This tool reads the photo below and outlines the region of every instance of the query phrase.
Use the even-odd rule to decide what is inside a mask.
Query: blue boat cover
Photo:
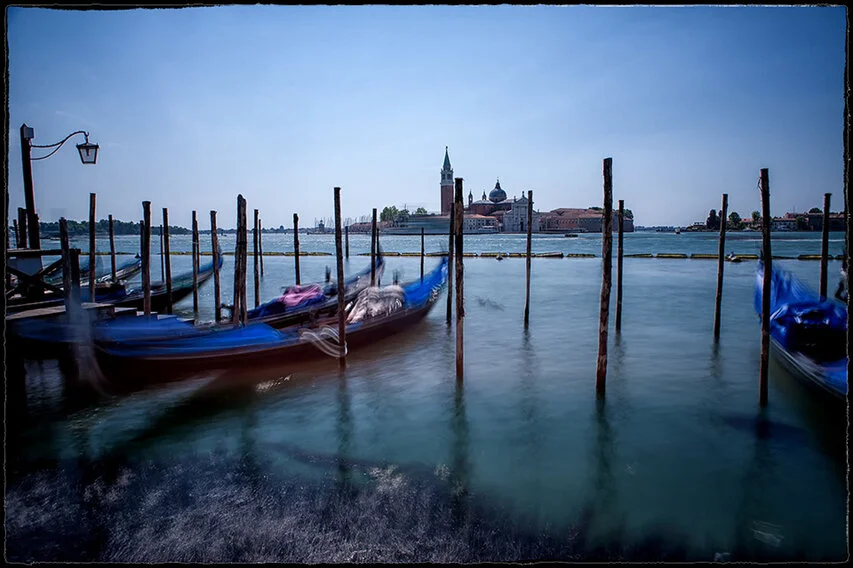
[[[791,273],[774,267],[771,276],[770,303],[770,334],[785,350],[804,354],[821,368],[824,380],[832,389],[842,393],[847,392],[847,313],[846,306],[830,299],[821,300],[819,296]],[[755,312],[761,315],[764,265],[760,261],[757,272],[754,300]]]
[[[429,299],[434,289],[439,289],[444,286],[448,273],[448,262],[447,257],[441,257],[439,264],[431,271],[424,275],[423,282],[419,279],[402,286],[406,299],[405,308],[415,308],[423,306]]]

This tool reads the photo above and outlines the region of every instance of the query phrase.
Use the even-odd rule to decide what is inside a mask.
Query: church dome
[[[489,194],[489,200],[496,203],[506,200],[506,194],[504,190],[500,186],[499,179],[496,183],[495,187]]]

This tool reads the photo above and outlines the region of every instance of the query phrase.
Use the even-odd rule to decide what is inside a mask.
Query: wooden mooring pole
[[[237,235],[235,255],[234,296],[232,318],[233,323],[247,324],[247,295],[246,291],[247,271],[247,224],[246,201],[241,194],[237,196]]]
[[[79,321],[75,318],[81,309],[80,286],[80,266],[79,259],[81,252],[79,248],[72,248],[69,250],[70,256],[71,287],[70,302],[73,311],[69,315],[73,321]]]
[[[197,217],[197,213],[194,209],[192,212],[192,248],[191,252],[192,256],[192,274],[193,280],[192,285],[193,307],[194,315],[197,317],[199,307],[198,300],[198,283],[199,261],[199,241]]]
[[[770,309],[771,287],[772,263],[770,233],[771,224],[770,211],[770,190],[768,169],[764,168],[760,170],[760,186],[762,205],[762,232],[763,246],[762,250],[763,272],[761,327],[760,383],[759,388],[759,403],[761,407],[766,406],[768,394],[768,373],[770,342]]]
[[[59,219],[60,239],[60,244],[62,252],[63,266],[62,264],[63,287],[63,293],[66,312],[66,316],[69,316],[72,312],[71,300],[72,300],[71,263],[70,250],[70,246],[66,219],[63,217]]]
[[[377,262],[380,255],[380,227],[378,223],[375,228],[375,236],[376,234],[375,243],[375,252],[374,257]],[[381,276],[377,270],[376,281],[376,285],[381,287]]]
[[[26,209],[18,207],[18,216],[16,232],[17,242],[17,247],[20,249],[27,249],[27,237],[28,233],[27,228],[27,216]]]
[[[219,249],[217,228],[216,219],[216,211],[211,209],[210,213],[211,235],[213,262],[214,296],[214,316],[217,323],[221,321],[221,296],[220,277],[218,259],[219,261]]]
[[[151,290],[150,267],[150,236],[151,218],[150,201],[143,201],[143,205],[142,242],[142,273],[143,295],[143,305],[144,313],[147,317],[151,315]]]
[[[160,254],[161,276],[161,283],[165,278],[164,254],[163,243],[163,227],[164,226],[160,225],[159,230],[159,242],[160,248],[159,252]]]
[[[529,324],[530,283],[531,273],[532,232],[533,194],[532,190],[528,190],[527,240],[526,243],[526,291],[525,298],[524,321],[524,328],[527,329]]]
[[[294,237],[294,247],[295,269],[295,281],[296,285],[300,285],[299,243],[298,228],[298,216],[295,212],[293,215]]]
[[[371,269],[370,276],[371,274],[371,286],[376,286],[376,241],[377,235],[376,231],[377,217],[377,209],[373,207],[372,212],[371,237],[370,263]]]
[[[820,271],[820,297],[824,300],[827,296],[827,280],[829,237],[830,213],[830,207],[831,193],[825,193],[824,200],[824,210],[822,232],[822,241]]]
[[[615,329],[615,333],[621,333],[622,299],[622,289],[623,261],[624,251],[623,247],[624,233],[623,229],[624,221],[624,200],[618,200],[618,215],[617,220],[618,224],[617,231],[617,283]]]
[[[114,233],[114,222],[111,213],[108,217],[109,239],[110,248],[111,266],[111,276],[114,283],[117,279],[116,256]]]
[[[725,242],[728,199],[728,195],[724,193],[722,196],[722,206],[719,217],[720,221],[719,246],[718,249],[718,267],[717,284],[715,305],[714,326],[713,332],[715,341],[719,340],[721,328],[721,306],[723,286],[723,280],[725,256]]]
[[[163,239],[164,245],[165,280],[167,295],[167,313],[171,315],[173,311],[172,304],[172,288],[171,269],[170,244],[168,218],[168,209],[164,207],[162,210],[164,235]]]
[[[420,267],[420,277],[421,281],[423,280],[424,272],[425,245],[425,232],[423,226],[421,229],[421,244]]]
[[[346,319],[344,285],[344,274],[342,248],[340,191],[341,187],[334,187],[334,194],[335,224],[335,239],[337,274],[338,322],[339,364],[342,368],[346,366]]]
[[[23,248],[21,247],[20,246],[20,242],[19,238],[21,233],[19,227],[17,218],[13,220],[13,225],[16,237],[15,238],[15,247],[18,248]]]
[[[458,381],[463,379],[463,365],[464,353],[463,330],[464,307],[463,284],[464,269],[463,260],[463,178],[455,178],[455,200],[454,207],[455,213],[454,217],[455,231],[455,269],[456,291],[456,375]],[[448,265],[448,280],[450,267]]]
[[[263,279],[264,273],[264,264],[262,238],[262,219],[259,218],[258,223],[258,242],[259,252],[260,274]]]
[[[607,365],[607,346],[609,315],[609,306],[611,286],[612,252],[612,158],[604,158],[603,165],[604,189],[604,203],[602,237],[602,284],[600,298],[600,317],[598,354],[596,380],[596,392],[598,397],[603,397],[605,392]]]
[[[253,265],[254,269],[253,273],[254,281],[254,308],[259,306],[260,287],[259,266],[259,210],[254,208],[253,233]]]
[[[96,260],[96,239],[95,235],[96,201],[96,193],[90,193],[89,208],[89,286],[89,301],[94,303],[96,300],[95,288],[96,272],[95,268]]]
[[[450,274],[454,267],[454,250],[455,216],[455,205],[450,208],[449,229],[448,265],[448,291],[446,313],[446,323],[450,327],[452,316],[453,290],[453,276]]]

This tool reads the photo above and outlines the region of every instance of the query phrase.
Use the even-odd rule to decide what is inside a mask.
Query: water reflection
[[[351,485],[351,468],[348,462],[348,458],[351,452],[353,425],[350,397],[348,390],[346,375],[344,369],[339,369],[336,401],[338,408],[336,427],[336,432],[338,439],[337,454],[338,452],[337,482],[339,491],[348,489]]]
[[[782,543],[780,527],[769,524],[764,516],[772,510],[771,503],[764,503],[767,482],[775,476],[775,462],[771,448],[771,424],[767,409],[761,409],[753,421],[754,441],[751,459],[744,467],[741,488],[741,495],[735,514],[734,530],[735,556],[740,559],[751,558],[765,558]],[[765,530],[772,526],[777,528],[771,531]]]
[[[529,329],[523,329],[521,342],[519,375],[521,379],[521,385],[519,403],[521,412],[522,422],[525,427],[528,442],[526,447],[532,455],[528,455],[528,459],[536,460],[541,446],[540,428],[542,428],[537,411],[537,401],[536,378],[539,372],[538,363],[535,354]]]
[[[450,479],[452,495],[451,508],[453,520],[459,526],[467,525],[469,518],[469,437],[468,422],[466,414],[464,396],[464,386],[461,381],[457,381],[453,399],[454,409],[452,417],[451,426],[453,437]]]
[[[609,519],[614,521],[617,507],[617,493],[613,469],[615,458],[615,449],[614,436],[610,424],[608,406],[604,399],[596,398],[595,403],[594,425],[596,433],[592,459],[593,465],[593,487],[591,501],[588,505],[594,513],[596,518],[601,519],[606,523]],[[617,542],[622,540],[617,538]]]

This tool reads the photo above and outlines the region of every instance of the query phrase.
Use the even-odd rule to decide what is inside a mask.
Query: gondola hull
[[[185,378],[232,370],[255,370],[269,367],[278,369],[294,367],[320,359],[336,358],[338,342],[322,343],[316,339],[325,330],[337,330],[338,322],[336,318],[325,318],[312,328],[300,327],[277,330],[265,324],[257,323],[230,328],[216,328],[205,331],[172,323],[177,334],[174,340],[164,340],[153,325],[148,339],[138,335],[127,341],[119,337],[111,341],[103,340],[95,342],[95,352],[99,365],[113,387],[134,389],[153,384],[177,381]],[[404,307],[386,315],[348,324],[346,331],[346,343],[348,352],[411,328],[425,317],[435,303],[446,281],[446,260],[442,260],[431,281],[426,278],[424,287],[411,295],[412,301]]]

